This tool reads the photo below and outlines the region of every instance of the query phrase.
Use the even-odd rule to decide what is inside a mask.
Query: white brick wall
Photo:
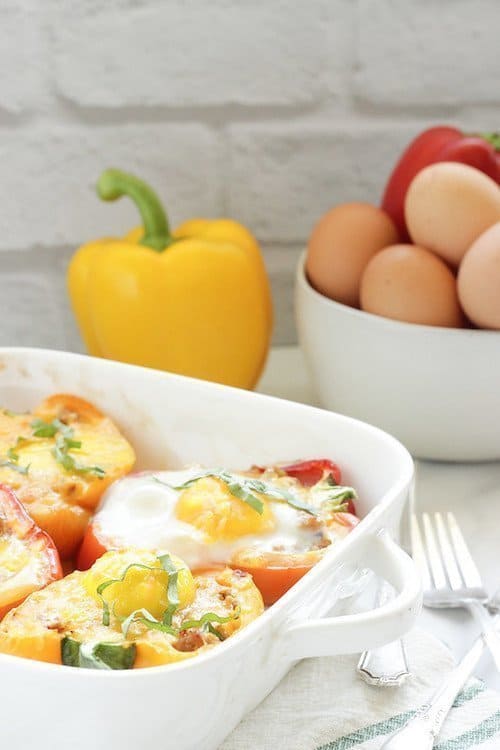
[[[162,1],[139,3],[119,12],[119,2],[105,3],[99,14],[86,2],[78,12],[68,7],[54,33],[55,79],[57,90],[79,108],[96,107],[111,110],[122,107],[165,107],[172,108],[233,105],[250,106],[283,106],[315,103],[326,91],[324,72],[327,54],[327,38],[321,16],[310,12],[308,3],[258,0],[204,2]],[[301,49],[307,49],[307,55],[300,54]]]
[[[16,343],[72,348],[80,346],[65,298],[64,270],[73,249],[87,239],[121,232],[138,221],[128,202],[105,206],[97,200],[92,185],[106,165],[136,171],[158,188],[174,224],[192,215],[229,215],[250,225],[261,241],[273,284],[277,317],[275,340],[282,343],[294,340],[291,292],[294,265],[315,219],[335,202],[356,199],[377,201],[397,152],[413,134],[430,123],[447,120],[477,130],[498,127],[498,47],[500,3],[491,0],[210,0],[0,0],[0,284],[1,344]]]

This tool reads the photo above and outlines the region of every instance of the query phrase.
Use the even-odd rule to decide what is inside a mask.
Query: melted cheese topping
[[[28,595],[38,586],[43,575],[44,565],[43,557],[37,554],[36,550],[31,550],[22,540],[10,535],[5,537],[0,537],[0,607]]]

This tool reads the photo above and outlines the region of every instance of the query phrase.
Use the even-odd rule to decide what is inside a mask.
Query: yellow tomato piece
[[[17,480],[21,475],[11,470],[7,477],[7,470],[4,478],[0,472],[0,481],[7,484],[15,491],[18,498],[23,504],[31,517],[39,527],[48,533],[54,542],[62,560],[67,559],[74,554],[84,535],[90,519],[90,513],[79,505],[72,504],[62,499],[58,493],[46,485],[43,481],[17,484]]]
[[[5,607],[20,602],[36,588],[40,574],[40,563],[36,551],[30,550],[29,546],[12,535],[0,538],[0,611]]]
[[[55,419],[61,420],[73,430],[72,438],[82,445],[78,448],[70,448],[70,455],[80,465],[87,467],[97,466],[105,471],[102,477],[92,472],[81,472],[77,470],[67,470],[54,458],[53,449],[57,435],[48,439],[39,438],[19,446],[19,463],[23,465],[32,458],[40,467],[41,473],[45,472],[52,481],[52,487],[69,502],[75,502],[89,509],[93,509],[106,488],[116,479],[129,472],[135,462],[135,454],[133,448],[110,419],[89,402],[69,394],[57,394],[43,401],[34,412],[35,416],[49,422]],[[43,458],[37,454],[39,449],[44,453]],[[39,441],[41,449],[34,447]],[[57,472],[59,482],[53,472]]]
[[[95,639],[109,642],[121,638],[120,634],[102,625],[102,608],[87,593],[82,584],[83,573],[75,572],[30,595],[21,605],[7,614],[0,624],[0,652],[22,657],[54,663],[61,663],[61,640],[66,633],[81,641]]]
[[[67,636],[81,643],[98,643],[136,644],[135,668],[148,667],[190,659],[219,643],[215,636],[197,629],[172,634],[149,629],[143,623],[137,622],[130,628],[126,640],[123,635],[120,622],[111,617],[110,627],[103,624],[103,607],[88,590],[89,574],[77,571],[32,594],[18,607],[10,611],[0,623],[0,652],[7,654],[61,664],[61,640]],[[221,617],[232,616],[228,621],[214,626],[225,639],[260,615],[263,610],[262,598],[250,575],[227,569],[207,572],[194,577],[195,600],[175,614],[173,625],[179,629],[186,620],[198,619],[208,612],[215,612]],[[109,572],[116,573],[123,569],[123,556],[119,553],[110,553],[106,556],[109,563]],[[146,554],[142,553],[142,560],[150,562]],[[116,561],[122,557],[121,568]]]
[[[247,625],[259,616],[264,610],[264,605],[261,593],[255,584],[250,574],[227,567],[219,571],[209,570],[196,575],[197,595],[195,604],[212,601],[216,602],[220,597],[220,592],[225,591],[229,593],[230,597],[223,597],[223,606],[220,612],[217,606],[210,607],[211,611],[216,611],[220,614],[233,614],[237,611],[238,617],[221,624],[214,624],[218,631],[226,638]],[[196,617],[202,613],[196,613],[194,604],[189,616]]]
[[[44,400],[31,414],[17,415],[0,410],[0,457],[4,459],[0,468],[0,482],[13,489],[35,522],[53,538],[60,554],[64,558],[73,555],[82,539],[92,510],[109,484],[130,471],[135,461],[133,448],[111,420],[90,403],[71,394],[56,394]],[[56,419],[65,424],[74,442],[66,451],[73,465],[63,466],[54,454],[57,442],[64,436],[60,428],[52,437],[36,437],[33,425],[35,419],[51,424]]]
[[[27,440],[16,447],[16,453],[19,457],[18,462],[21,467],[29,467],[25,482],[43,482],[49,485],[58,493],[70,502],[77,502],[85,507],[92,509],[108,485],[113,481],[127,472],[133,465],[135,457],[130,444],[119,434],[110,434],[88,425],[74,425],[72,439],[81,443],[81,448],[70,448],[69,455],[80,465],[86,467],[98,466],[105,474],[101,477],[93,473],[66,470],[56,459],[54,453],[55,438]]]
[[[0,583],[3,584],[7,578],[9,578],[12,573],[22,569],[30,562],[30,548],[21,540],[12,535],[9,535],[4,537],[0,537]]]
[[[176,505],[176,515],[178,519],[194,526],[205,533],[209,541],[231,541],[245,535],[271,532],[275,527],[275,519],[269,504],[264,497],[258,496],[264,505],[262,515],[241,499],[232,495],[227,486],[224,482],[214,477],[203,477],[182,492]]]
[[[16,414],[8,410],[0,409],[0,456],[7,458],[7,451],[15,446],[19,436],[31,433],[31,422],[34,417],[30,414]]]
[[[222,617],[233,616],[226,622],[213,625],[224,639],[231,636],[251,622],[264,611],[264,604],[260,593],[249,574],[225,568],[217,571],[211,570],[195,575],[196,597],[193,603],[183,612],[179,614],[181,620],[195,620],[203,616],[207,611],[214,612]],[[183,647],[177,642],[157,631],[142,632],[135,640],[137,652],[134,668],[148,667],[171,663],[198,656],[218,642],[205,643],[198,637],[188,646],[194,650],[183,650],[188,644]],[[199,645],[195,642],[199,639]]]
[[[152,552],[140,550],[121,550],[105,553],[84,575],[83,584],[90,595],[98,602],[104,600],[118,617],[126,617],[136,610],[144,609],[151,613],[155,618],[160,619],[170,603],[167,593],[169,582],[169,574],[162,566],[157,556]],[[171,561],[177,570],[177,592],[180,610],[194,600],[196,589],[192,574],[182,560],[175,556],[170,556]],[[117,580],[102,591],[101,596],[96,592],[99,586],[109,580]]]
[[[155,631],[150,631],[135,640],[136,650],[136,658],[134,664],[134,668],[143,668],[163,665],[177,662],[197,656],[203,648],[192,651],[179,651],[173,644],[173,639],[166,638],[161,632]]]
[[[33,635],[23,633],[15,634],[2,634],[0,629],[0,653],[51,663],[61,664],[61,648],[60,643],[61,639],[59,635],[56,631],[46,629],[41,632]],[[7,624],[9,614],[0,625]]]

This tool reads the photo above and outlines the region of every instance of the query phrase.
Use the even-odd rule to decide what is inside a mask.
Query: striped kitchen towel
[[[446,673],[452,669],[454,661],[448,649],[431,634],[417,629],[405,639],[412,676],[401,688],[380,688],[369,686],[358,677],[355,670],[358,657],[351,656],[304,660],[294,667],[270,696],[245,718],[221,746],[220,750],[378,750],[390,734],[405,723],[446,677]],[[485,688],[480,681],[473,679],[464,687],[447,719],[434,750],[467,750],[478,747],[487,750],[500,750],[500,694]]]

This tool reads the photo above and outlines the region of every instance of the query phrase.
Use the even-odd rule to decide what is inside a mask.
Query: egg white
[[[275,530],[265,533],[243,535],[232,541],[219,541],[208,543],[204,532],[176,518],[175,507],[181,491],[166,485],[179,486],[207,469],[196,467],[185,470],[144,473],[119,480],[110,486],[104,495],[93,523],[97,535],[108,546],[145,548],[177,555],[192,569],[203,568],[219,563],[227,563],[238,550],[252,548],[264,552],[278,549],[285,552],[296,553],[310,550],[317,541],[317,532],[302,525],[304,514],[286,503],[269,500],[275,520]]]

